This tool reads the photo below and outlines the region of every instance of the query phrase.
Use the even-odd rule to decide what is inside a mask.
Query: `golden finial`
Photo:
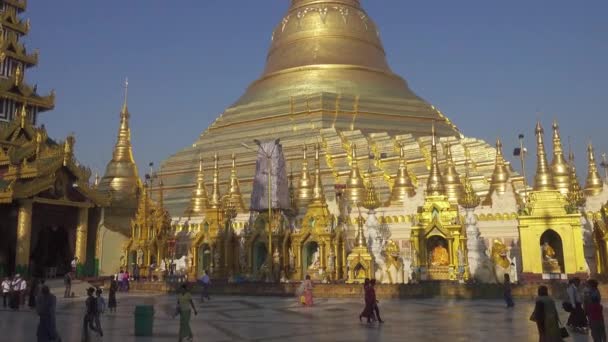
[[[395,176],[390,200],[390,204],[404,204],[408,198],[414,195],[414,187],[410,176],[407,170],[407,162],[405,156],[405,149],[403,145],[399,145],[400,152],[399,167],[396,176]]]
[[[128,78],[125,78],[124,89],[124,99],[123,106],[121,111],[121,115],[129,115],[128,110],[128,84],[129,86]]]
[[[210,201],[210,209],[220,209],[221,205],[221,199],[219,187],[219,158],[217,152],[214,155],[214,161],[213,180],[212,193]]]
[[[291,210],[292,210],[294,214],[297,214],[297,201],[296,190],[294,184],[294,179],[293,170],[291,170],[289,178],[289,187],[288,187],[290,203]]]
[[[246,212],[240,190],[239,181],[238,182],[236,163],[236,156],[234,152],[232,155],[232,166],[231,170],[230,183],[229,194],[230,200],[237,212]]]
[[[14,78],[15,76],[14,85],[18,88],[21,84],[23,80],[23,72],[21,64],[19,64],[16,69],[15,71]]]
[[[196,177],[196,186],[192,194],[191,202],[190,207],[187,214],[197,216],[202,215],[209,206],[209,201],[206,186],[205,187],[204,173],[203,160],[202,155],[199,155],[199,164],[198,171]]]
[[[451,145],[448,143],[446,147],[446,159],[447,163],[445,172],[443,173],[442,178],[449,201],[454,202],[458,202],[458,201],[462,195],[463,187],[458,173],[455,167],[452,155],[451,149]]]
[[[592,143],[590,142],[588,146],[587,152],[588,156],[588,173],[586,181],[585,190],[585,194],[589,196],[594,196],[602,192],[603,186],[603,182],[598,172],[596,163],[595,159],[594,150]]]
[[[321,176],[319,155],[320,153],[320,145],[317,143],[315,147],[315,180],[313,190],[313,202],[320,203],[318,202],[325,204],[325,199],[322,182]]]
[[[445,189],[442,178],[441,173],[439,169],[437,151],[435,131],[435,124],[433,120],[432,125],[432,135],[431,158],[431,166],[428,180],[427,181],[427,195],[434,196],[445,195]]]
[[[97,188],[99,186],[100,178],[99,174],[96,171],[94,179],[94,187]]]
[[[540,121],[538,121],[536,127],[535,132],[537,140],[537,172],[536,170],[534,189],[536,191],[555,190],[553,176],[549,167],[548,166],[544,143],[544,130],[541,125]]]
[[[464,184],[464,194],[459,201],[459,204],[463,207],[468,209],[472,209],[480,205],[480,199],[475,192],[469,177],[468,175],[465,175]]]
[[[560,134],[558,122],[554,121],[552,126],[553,130],[553,159],[551,165],[555,187],[565,196],[567,195],[570,185],[570,176],[569,167],[564,157]]]
[[[361,211],[359,207],[359,215],[357,219],[358,227],[356,237],[356,247],[367,247],[367,243],[363,228],[364,220],[361,214]]]
[[[365,193],[365,185],[358,166],[356,144],[351,144],[351,171],[347,181],[345,193],[347,198],[353,205],[357,205],[361,201],[363,200]]]
[[[20,127],[23,128],[26,126],[27,120],[27,104],[24,102],[22,105],[19,115],[20,123]]]
[[[74,150],[75,138],[73,135],[69,135],[66,139],[64,143],[64,147],[63,164],[65,166],[67,166],[72,159],[73,157]]]
[[[499,137],[496,141],[496,148],[495,167],[492,175],[490,189],[488,193],[488,198],[490,198],[491,194],[495,192],[500,195],[504,194],[506,192],[509,176],[508,168],[506,166],[502,149],[503,145]]]
[[[307,147],[305,144],[303,147],[303,158],[301,168],[301,173],[298,186],[297,204],[302,207],[306,208],[312,199],[313,195],[313,182],[310,177],[308,166]]]

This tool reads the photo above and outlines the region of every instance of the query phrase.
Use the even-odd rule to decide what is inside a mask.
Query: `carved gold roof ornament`
[[[22,129],[26,127],[27,123],[27,103],[25,102],[23,102],[20,112],[19,112],[18,116],[20,120],[20,126]]]
[[[496,148],[495,167],[492,176],[489,190],[484,202],[485,205],[491,205],[491,198],[493,193],[497,193],[499,196],[505,193],[507,189],[509,177],[509,171],[505,161],[502,148],[503,146],[500,138],[497,138],[496,143]]]
[[[16,69],[14,75],[14,85],[18,88],[23,81],[24,74],[23,76],[23,73],[22,66],[19,64]]]
[[[214,156],[213,182],[212,187],[212,192],[211,197],[209,203],[209,207],[212,209],[221,209],[221,197],[219,187],[219,158],[217,153],[215,153]]]
[[[442,177],[439,167],[438,160],[435,130],[435,124],[433,120],[432,127],[432,134],[431,157],[431,162],[429,176],[427,182],[427,196],[434,196],[445,195],[445,188]]]
[[[537,167],[534,186],[534,191],[538,191],[555,190],[553,175],[548,165],[545,149],[544,142],[544,130],[541,124],[538,120],[535,131],[537,143]]]
[[[293,215],[296,215],[298,211],[298,204],[296,190],[294,183],[294,179],[293,170],[291,170],[289,177],[289,188],[288,186],[289,195],[290,207]]]
[[[459,203],[463,208],[469,209],[473,209],[480,205],[480,199],[475,192],[469,177],[466,173],[464,180],[464,195],[460,198]]]
[[[598,172],[596,163],[595,158],[594,149],[592,143],[590,142],[587,149],[588,165],[588,172],[586,180],[585,191],[586,196],[593,196],[597,195],[602,192],[603,188],[603,182]]]
[[[128,80],[126,78],[124,88],[124,100],[120,114],[120,123],[115,146],[113,151],[112,158],[107,165],[105,173],[100,182],[99,190],[104,191],[111,192],[114,199],[119,200],[134,200],[139,190],[142,186],[137,167],[133,157],[130,129],[129,125],[130,115],[128,107]]]
[[[351,170],[347,181],[345,193],[346,197],[352,205],[356,206],[359,203],[364,200],[366,188],[364,182],[359,169],[357,158],[356,144],[351,144]]]
[[[234,152],[232,155],[232,165],[230,179],[229,197],[231,202],[234,206],[236,211],[240,213],[245,213],[246,211],[243,201],[239,185],[239,179],[238,181],[236,162],[236,155]]]
[[[203,160],[202,155],[199,155],[199,165],[196,177],[196,186],[194,190],[193,190],[190,207],[187,214],[193,216],[202,216],[208,207],[209,205],[209,201],[207,191],[205,184],[204,173]]]
[[[405,148],[401,143],[399,147],[400,152],[399,167],[396,175],[394,178],[393,187],[391,192],[390,203],[391,205],[396,204],[405,204],[409,197],[415,195],[415,189],[410,176],[407,169],[407,163],[405,155]]]
[[[297,197],[298,205],[302,207],[306,207],[312,199],[313,195],[313,181],[310,176],[308,168],[307,147],[305,144],[303,147],[303,157],[299,182],[298,187],[298,193]]]
[[[563,151],[558,122],[554,121],[552,126],[553,130],[553,159],[551,164],[551,168],[553,175],[554,182],[556,189],[560,191],[562,195],[567,196],[570,186],[570,168],[568,164],[565,159]]]
[[[381,206],[381,204],[374,185],[372,179],[372,172],[371,167],[368,171],[366,179],[367,179],[366,183],[365,192],[365,197],[362,203],[363,207],[371,211],[375,210]]]
[[[445,187],[447,196],[449,201],[456,203],[461,198],[463,190],[463,186],[460,178],[455,166],[452,155],[450,143],[447,143],[445,151],[446,153],[446,159],[447,163],[445,171],[442,175],[443,182]]]
[[[576,167],[574,161],[574,153],[570,150],[569,157],[569,190],[567,196],[568,202],[572,209],[577,209],[582,207],[585,205],[586,199],[583,191],[580,185],[576,171]]]

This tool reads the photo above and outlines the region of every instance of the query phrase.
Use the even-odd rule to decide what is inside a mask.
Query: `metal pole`
[[[272,167],[272,155],[266,153],[268,161],[268,235],[268,247],[269,245],[268,254],[269,268],[270,278],[273,274],[273,262],[272,258],[273,254],[272,249],[272,224],[271,226],[272,220],[272,186],[271,188],[272,177],[271,173]]]

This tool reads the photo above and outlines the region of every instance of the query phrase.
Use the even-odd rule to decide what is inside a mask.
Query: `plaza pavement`
[[[362,300],[342,299],[318,299],[312,308],[301,307],[294,298],[258,297],[213,297],[209,302],[202,303],[196,298],[199,315],[193,317],[192,326],[195,336],[194,341],[433,341],[518,341],[538,341],[535,325],[528,320],[533,307],[532,302],[517,302],[515,309],[505,309],[502,302],[497,300],[445,300],[437,299],[393,300],[381,301],[380,306],[385,324],[369,326],[357,320],[362,307]],[[118,294],[118,313],[104,315],[102,322],[105,337],[97,340],[122,342],[139,341],[177,341],[179,318],[170,317],[175,309],[176,297],[171,295]],[[29,308],[14,312],[0,308],[0,341],[36,341],[37,316]],[[61,298],[61,288],[54,287],[52,291],[58,296],[57,325],[64,342],[80,342],[82,315],[84,311],[84,297],[69,299]],[[136,338],[133,334],[133,311],[137,304],[153,304],[155,308],[154,337]],[[592,341],[589,336],[575,335],[569,341]],[[562,322],[566,320],[566,313],[560,309]]]

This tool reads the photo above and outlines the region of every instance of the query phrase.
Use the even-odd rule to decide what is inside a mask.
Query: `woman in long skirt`
[[[178,297],[178,304],[177,302],[178,313],[180,316],[180,321],[179,336],[178,341],[180,342],[187,338],[190,342],[193,338],[193,334],[190,325],[191,313],[191,309],[193,310],[195,315],[197,315],[197,311],[192,300],[192,295],[188,292],[187,285],[183,284]]]
[[[370,279],[366,278],[364,282],[364,294],[365,306],[359,317],[360,321],[363,317],[367,318],[367,323],[371,323],[374,316],[374,305],[375,301],[373,293],[370,286]]]
[[[568,319],[567,324],[574,332],[579,333],[586,333],[587,323],[587,318],[582,306],[582,295],[580,289],[580,278],[574,278],[568,283],[570,283],[567,289],[568,297],[569,301],[572,306],[572,310],[571,311]]]
[[[56,297],[50,293],[48,286],[41,286],[41,294],[36,299],[36,310],[39,317],[39,324],[37,330],[37,342],[45,342],[58,341],[55,319]]]
[[[312,306],[313,304],[313,285],[309,274],[308,276],[307,274],[305,282],[304,280],[303,294],[305,299],[305,301],[304,305],[307,306]]]

